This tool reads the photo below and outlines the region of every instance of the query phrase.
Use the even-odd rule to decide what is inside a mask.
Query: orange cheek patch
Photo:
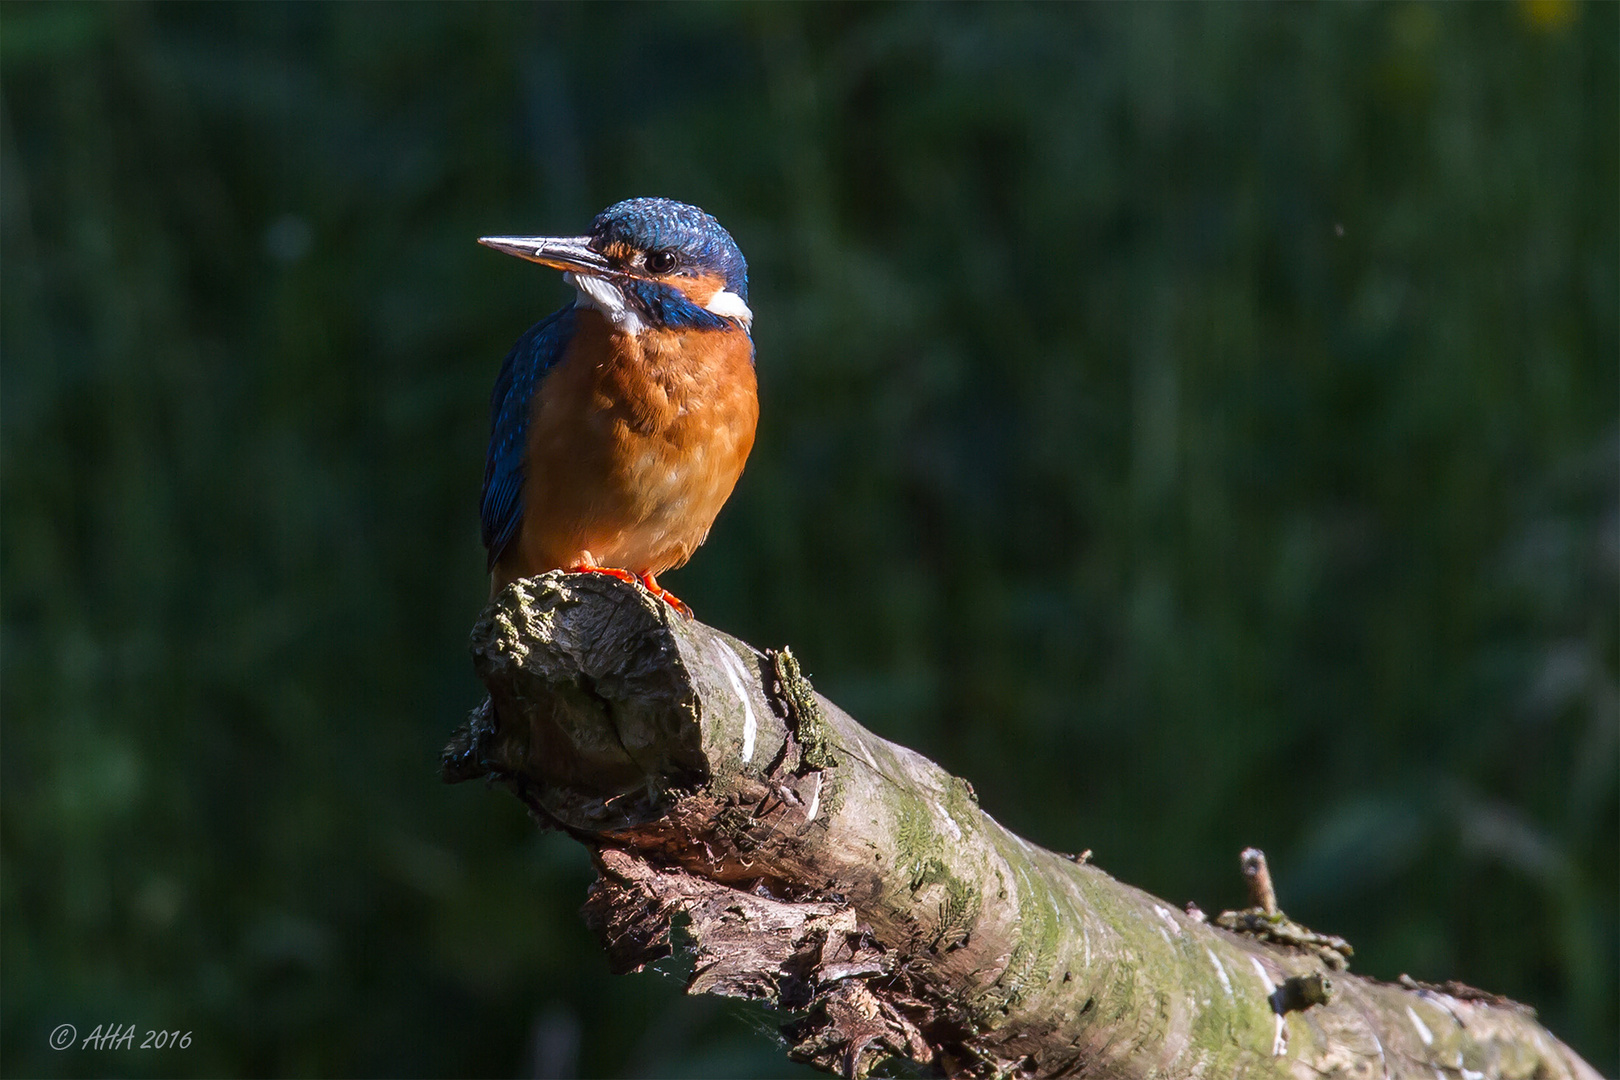
[[[716,294],[725,288],[725,280],[717,275],[701,275],[703,276],[676,277],[669,282],[680,290],[690,300],[699,307],[706,307]]]

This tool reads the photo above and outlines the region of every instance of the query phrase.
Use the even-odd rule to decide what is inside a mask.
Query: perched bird
[[[482,533],[495,592],[511,581],[555,569],[602,572],[639,582],[687,616],[691,609],[659,586],[655,575],[685,563],[704,538],[740,476],[754,441],[758,408],[745,259],[727,230],[696,206],[660,198],[634,198],[611,206],[596,217],[582,237],[483,237],[479,243],[564,272],[578,299],[529,328],[506,357],[492,393],[490,438],[481,501]]]

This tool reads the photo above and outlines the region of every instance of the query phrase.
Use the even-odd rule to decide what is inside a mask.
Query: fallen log
[[[637,587],[606,576],[551,573],[506,587],[473,629],[474,666],[491,694],[445,748],[445,779],[493,778],[511,788],[544,826],[562,829],[589,847],[599,874],[584,909],[615,970],[627,973],[672,955],[688,964],[687,990],[756,1000],[780,1011],[789,1056],[849,1077],[863,1076],[888,1057],[905,1057],[951,1077],[1485,1077],[1595,1080],[1598,1074],[1514,1003],[1457,985],[1391,984],[1343,972],[1330,936],[1267,932],[1285,922],[1271,901],[1216,926],[1114,879],[1082,858],[1046,851],[1005,830],[980,808],[970,783],[909,750],[877,737],[813,691],[788,651],[762,651],[672,610]]]

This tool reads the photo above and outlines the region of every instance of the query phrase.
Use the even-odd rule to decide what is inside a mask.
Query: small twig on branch
[[[692,963],[687,991],[756,999],[780,1011],[790,1056],[849,1077],[862,1076],[887,1057],[905,1057],[948,1077],[1444,1076],[1597,1080],[1595,1072],[1518,1008],[1415,983],[1410,988],[1326,970],[1338,939],[1278,936],[1283,917],[1257,863],[1255,904],[1236,934],[1116,881],[1087,861],[1046,851],[1008,832],[981,810],[969,784],[916,754],[873,735],[812,690],[789,652],[762,653],[703,624],[677,616],[637,587],[601,576],[552,573],[508,586],[473,630],[474,665],[491,693],[445,751],[446,780],[487,776],[507,784],[546,826],[562,828],[591,849],[599,874],[584,911],[616,971],[632,971],[679,950]]]
[[[1346,970],[1355,951],[1343,937],[1316,932],[1287,917],[1278,906],[1266,858],[1261,850],[1250,847],[1241,852],[1240,865],[1247,884],[1252,907],[1241,911],[1226,911],[1217,916],[1215,924],[1229,930],[1250,935],[1259,939],[1316,953],[1332,970]]]
[[[1259,848],[1245,848],[1240,857],[1241,868],[1248,884],[1251,905],[1258,908],[1267,916],[1274,916],[1278,914],[1276,897],[1265,855]]]

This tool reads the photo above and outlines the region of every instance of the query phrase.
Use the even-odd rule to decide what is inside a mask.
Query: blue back
[[[487,551],[490,570],[517,534],[524,512],[523,494],[528,427],[534,395],[543,377],[561,358],[575,330],[575,308],[569,305],[546,317],[520,337],[504,361],[491,396],[491,431],[481,498],[482,539]]]

